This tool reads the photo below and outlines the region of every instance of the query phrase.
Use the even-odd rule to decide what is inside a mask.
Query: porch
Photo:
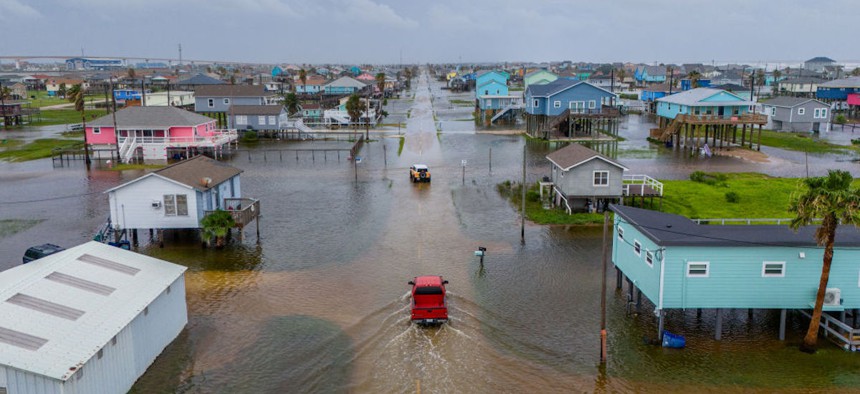
[[[259,238],[259,227],[260,207],[259,200],[250,198],[224,198],[224,204],[225,210],[231,214],[235,223],[234,227],[239,229],[240,239],[244,238],[243,231],[244,227],[252,222],[256,222],[256,232],[258,240]],[[215,210],[205,210],[204,217],[215,212]]]
[[[136,135],[128,136],[118,136],[119,155],[123,163],[130,163],[139,149],[143,151],[143,160],[167,160],[167,150],[172,149],[211,149],[216,159],[224,147],[228,147],[232,143],[238,143],[238,132],[234,129],[228,130],[215,130],[206,136],[179,137],[171,136],[140,136]]]

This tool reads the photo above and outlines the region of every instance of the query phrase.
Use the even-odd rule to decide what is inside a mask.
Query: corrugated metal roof
[[[616,161],[609,158],[585,146],[578,143],[571,143],[570,145],[555,151],[547,155],[546,158],[563,170],[566,171],[590,160],[596,158],[601,159],[624,170],[628,170],[625,166]]]
[[[791,108],[808,102],[813,101],[819,103],[820,105],[827,106],[827,104],[814,99],[809,98],[805,98],[784,96],[780,96],[761,102],[761,104],[770,106]]]
[[[326,88],[331,87],[350,87],[360,89],[365,88],[366,84],[360,81],[353,78],[347,76],[343,76],[325,85]]]
[[[693,89],[660,98],[657,101],[690,106],[709,106],[732,105],[736,106],[747,105],[754,105],[755,102],[744,100],[738,96],[730,92],[720,89],[700,88]],[[703,102],[703,100],[721,93],[726,93],[739,99],[738,101],[717,101]]]
[[[860,77],[849,77],[845,78],[829,81],[818,85],[819,87],[830,88],[860,88]]]
[[[125,327],[187,269],[183,266],[95,242],[89,242],[0,273],[0,348],[0,365],[6,366],[64,381],[92,357]],[[110,268],[112,264],[93,264],[92,261],[107,261],[127,267],[120,271]],[[86,288],[94,285],[97,291]]]

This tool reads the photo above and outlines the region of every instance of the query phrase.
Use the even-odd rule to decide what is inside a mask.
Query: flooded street
[[[413,81],[414,98],[404,131],[404,142],[395,136],[376,136],[362,148],[356,174],[347,158],[304,156],[263,160],[262,155],[234,156],[230,163],[242,169],[243,194],[261,200],[260,243],[249,230],[244,242],[235,237],[224,250],[202,249],[192,232],[168,235],[164,249],[143,243],[139,252],[190,267],[186,275],[189,324],[135,385],[134,392],[240,393],[287,392],[626,392],[857,391],[860,386],[860,358],[822,340],[822,350],[814,357],[797,351],[806,323],[796,315],[789,319],[786,342],[777,340],[778,312],[757,311],[751,320],[740,309],[723,316],[723,341],[713,340],[714,314],[707,310],[698,319],[693,311],[669,313],[666,329],[687,336],[687,350],[669,350],[646,344],[643,339],[657,336],[652,304],[644,302],[640,314],[626,313],[626,292],[616,291],[612,271],[608,308],[609,361],[605,369],[598,367],[602,228],[526,225],[525,242],[521,242],[519,211],[496,191],[497,183],[521,180],[523,149],[527,151],[529,182],[550,173],[544,155],[556,147],[511,135],[474,134],[474,123],[461,120],[467,111],[450,106],[440,84],[423,73]],[[19,264],[22,252],[32,244],[50,242],[68,246],[88,241],[108,215],[104,190],[140,176],[143,171],[84,170],[82,162],[54,169],[49,159],[23,163],[0,163],[0,219],[20,221],[21,231],[0,238],[0,269]],[[650,123],[644,116],[632,116],[621,126],[618,157],[626,166],[658,178],[685,178],[692,170],[761,172],[781,176],[805,175],[807,161],[803,153],[763,148],[773,162],[754,163],[730,157],[694,158],[645,143]],[[448,280],[450,324],[437,328],[419,328],[409,323],[408,281],[418,275],[442,275]],[[810,175],[819,175],[834,167],[855,171],[856,163],[809,155]],[[428,164],[433,183],[410,184],[407,168],[414,163]],[[345,142],[272,142],[260,143],[267,148],[320,144],[341,145]],[[479,245],[489,249],[482,268],[472,253]]]

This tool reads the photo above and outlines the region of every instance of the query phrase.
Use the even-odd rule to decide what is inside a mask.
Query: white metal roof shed
[[[109,342],[153,301],[184,273],[186,267],[96,242],[89,242],[0,273],[0,365],[65,381]]]

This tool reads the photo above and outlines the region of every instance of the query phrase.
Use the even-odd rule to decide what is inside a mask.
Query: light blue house
[[[323,92],[327,95],[350,95],[360,91],[366,87],[364,83],[348,76],[343,76],[323,86]]]
[[[755,103],[747,100],[737,95],[720,89],[704,88],[696,88],[657,99],[657,115],[666,119],[675,119],[678,114],[715,116],[726,119],[739,116],[748,112]]]
[[[769,309],[781,311],[779,338],[784,340],[785,320],[787,310],[809,311],[813,308],[821,274],[823,251],[814,241],[815,226],[804,227],[795,233],[785,225],[716,225],[698,224],[682,216],[625,206],[610,205],[615,214],[611,258],[618,271],[618,287],[621,287],[621,274],[627,277],[632,296],[634,287],[654,305],[659,327],[657,332],[662,332],[664,312],[668,310],[716,309],[716,338],[720,339],[722,311],[728,309]],[[823,320],[846,322],[845,311],[855,314],[860,305],[860,231],[850,226],[841,226],[838,231],[824,310],[828,315]],[[860,336],[856,336],[856,343],[846,343],[851,346],[860,345]]]
[[[666,66],[641,66],[636,69],[634,73],[634,77],[637,82],[644,83],[661,83],[666,81]]]
[[[536,115],[557,116],[569,109],[574,113],[601,113],[603,105],[613,105],[616,99],[616,95],[609,91],[595,86],[585,81],[577,81],[565,79],[559,79],[543,85],[532,84],[525,90],[525,110],[530,115]]]
[[[478,73],[477,72],[475,93],[478,106],[482,111],[491,110],[501,110],[515,103],[521,103],[521,96],[511,96],[507,85],[508,75],[507,73],[496,71],[483,71]]]

